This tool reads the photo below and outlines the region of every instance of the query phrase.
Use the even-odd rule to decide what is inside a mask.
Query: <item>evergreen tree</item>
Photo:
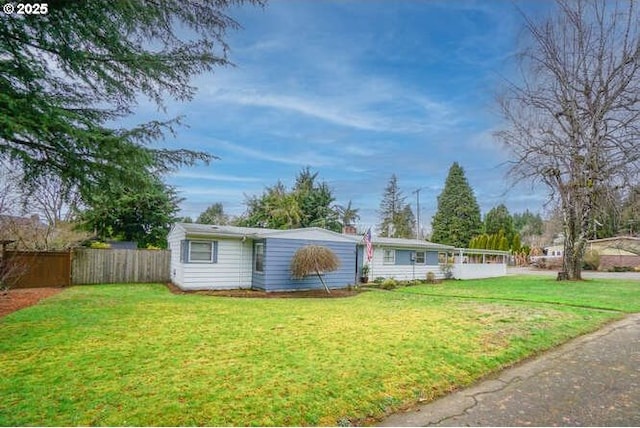
[[[224,225],[228,224],[229,220],[228,215],[224,213],[223,204],[218,202],[211,205],[203,212],[199,216],[196,221],[197,223],[204,224],[220,225]]]
[[[176,221],[176,214],[179,210],[178,206],[181,200],[174,188],[165,184],[159,179],[155,177],[149,177],[142,188],[139,182],[137,187],[108,185],[101,186],[101,192],[95,191],[86,201],[87,209],[80,214],[80,219],[85,229],[96,233],[100,239],[117,239],[127,241],[136,241],[139,248],[145,248],[150,245],[163,248],[167,246],[166,237],[170,229],[171,224]]]
[[[514,213],[512,217],[513,221],[514,230],[524,236],[538,236],[544,234],[544,222],[540,214],[530,212],[529,210],[526,210],[522,213]]]
[[[493,208],[485,215],[484,226],[484,231],[488,234],[497,234],[502,230],[508,241],[511,242],[515,233],[512,216],[510,214],[507,208],[504,204],[501,204]]]
[[[15,14],[3,15],[0,20],[0,160],[10,162],[23,172],[27,182],[46,175],[57,176],[68,186],[77,186],[83,197],[100,190],[100,183],[120,181],[122,186],[144,187],[149,175],[161,173],[178,166],[212,159],[211,155],[200,152],[151,148],[147,144],[161,138],[178,120],[162,123],[154,121],[126,129],[115,126],[134,109],[141,94],[162,108],[166,96],[183,101],[191,99],[196,89],[189,84],[190,77],[228,63],[227,55],[228,47],[224,40],[227,30],[240,27],[227,13],[230,8],[248,2],[260,4],[260,0],[232,0],[185,2],[174,0],[158,2],[132,0],[124,2],[116,1],[51,2],[45,15],[38,17],[26,17]]]
[[[338,232],[342,231],[337,210],[332,205],[335,199],[329,186],[324,182],[316,183],[318,173],[312,173],[308,166],[297,175],[295,184],[292,190],[288,190],[282,182],[266,189],[261,196],[251,196],[246,200],[247,211],[243,217],[237,220],[237,224],[241,226],[262,227],[281,229],[312,227],[320,227]]]
[[[466,247],[471,239],[482,232],[482,224],[480,210],[472,189],[464,175],[464,171],[456,161],[450,168],[443,191],[438,197],[438,207],[432,222],[432,234],[431,238],[433,242],[461,247]]]
[[[511,250],[515,252],[517,252],[521,251],[522,247],[521,239],[520,235],[516,233],[514,236],[514,237],[511,244]]]
[[[385,189],[379,210],[380,222],[378,226],[379,235],[383,237],[408,238],[415,237],[415,218],[410,205],[405,203],[406,198],[399,188],[398,183],[397,176],[393,173]]]
[[[416,220],[410,205],[407,203],[399,214],[397,219],[395,223],[396,225],[396,232],[395,237],[402,238],[415,238],[416,235],[415,230]]]

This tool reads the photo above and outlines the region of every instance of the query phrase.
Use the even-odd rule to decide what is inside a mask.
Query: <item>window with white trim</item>
[[[255,246],[255,263],[254,268],[256,272],[263,272],[264,270],[264,244],[262,243],[256,243]]]
[[[415,263],[418,264],[425,264],[426,259],[425,258],[425,251],[416,251],[415,256]]]
[[[189,262],[214,263],[214,242],[189,241]]]
[[[391,249],[384,249],[383,254],[383,263],[386,264],[395,264],[395,250]]]

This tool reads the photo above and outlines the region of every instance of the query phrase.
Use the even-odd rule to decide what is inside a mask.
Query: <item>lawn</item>
[[[508,277],[494,280],[451,282],[436,286],[415,286],[391,291],[370,291],[354,297],[330,299],[248,299],[172,294],[162,285],[112,285],[73,287],[39,304],[0,319],[0,360],[3,375],[0,380],[0,425],[339,425],[366,423],[398,409],[429,400],[469,384],[491,372],[598,327],[629,312],[639,311],[640,284],[629,282],[590,282],[560,285],[544,278]]]

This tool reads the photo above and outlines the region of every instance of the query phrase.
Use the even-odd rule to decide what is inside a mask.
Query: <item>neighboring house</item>
[[[553,245],[545,247],[543,252],[545,256],[550,257],[563,257],[564,246],[563,244],[561,245]]]
[[[42,222],[37,214],[28,217],[24,217],[8,215],[0,215],[0,240],[9,240],[14,241],[13,248],[22,250],[27,249],[41,249],[46,247],[46,241],[48,230],[48,226]]]
[[[362,238],[358,237],[358,248],[357,267],[358,275],[361,275],[363,264],[369,264],[369,270],[368,276],[371,280],[379,277],[392,278],[399,280],[425,279],[428,272],[433,272],[438,277],[445,275],[440,268],[441,261],[447,260],[448,255],[454,252],[455,248],[452,246],[437,244],[426,241],[408,239],[376,237],[372,238],[373,250],[373,256],[370,261],[366,261],[366,247]]]
[[[616,267],[630,267],[634,268],[640,266],[640,238],[629,236],[610,237],[612,238],[597,239],[588,241],[587,248],[588,251],[594,251],[598,253],[600,258],[599,270],[607,270]]]
[[[356,245],[353,238],[320,228],[284,230],[208,225],[189,223],[176,223],[168,235],[169,248],[171,252],[171,279],[176,285],[185,290],[253,288],[268,291],[288,291],[324,288],[316,274],[302,279],[292,279],[290,271],[290,264],[293,256],[298,249],[307,245],[320,245],[330,248],[340,260],[340,267],[335,271],[324,274],[323,279],[329,288],[342,288],[355,283]]]

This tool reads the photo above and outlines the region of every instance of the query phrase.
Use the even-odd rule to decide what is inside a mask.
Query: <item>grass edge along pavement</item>
[[[480,281],[448,282],[442,287],[464,287],[455,293],[480,285],[481,301],[440,296],[418,296],[409,294],[425,286],[410,287],[391,293],[369,292],[345,299],[246,299],[172,294],[162,285],[113,285],[73,287],[35,306],[0,319],[0,361],[5,375],[0,381],[0,425],[341,425],[366,423],[419,402],[425,402],[474,382],[492,372],[602,326],[623,314],[545,303],[486,300],[493,287],[496,300],[513,276],[491,284]],[[515,280],[515,287],[524,290],[528,285]],[[604,296],[607,305],[612,306],[610,297]]]

